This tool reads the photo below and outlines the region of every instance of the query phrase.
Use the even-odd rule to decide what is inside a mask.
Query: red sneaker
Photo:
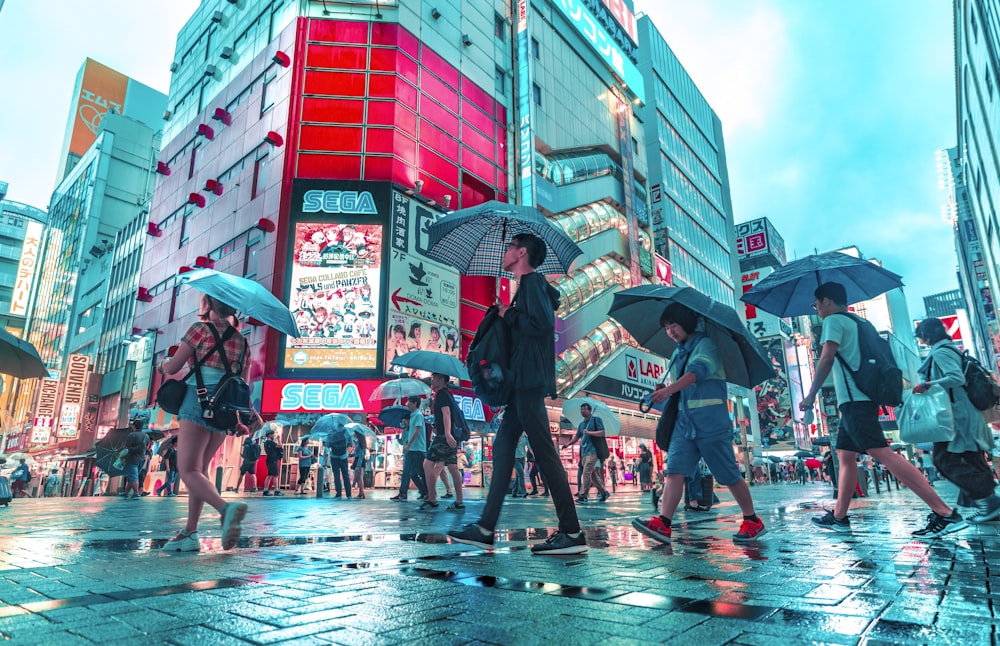
[[[738,542],[745,541],[750,541],[755,539],[767,532],[761,520],[753,521],[745,519],[741,524],[739,532],[734,535],[734,541]]]
[[[637,518],[632,520],[632,526],[641,533],[661,543],[670,543],[672,529],[664,524],[659,516],[653,516],[647,522]]]

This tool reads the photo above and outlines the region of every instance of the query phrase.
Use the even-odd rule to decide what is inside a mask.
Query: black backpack
[[[509,401],[512,389],[512,379],[509,371],[510,353],[510,334],[509,329],[500,316],[497,306],[492,306],[487,311],[475,334],[467,355],[466,362],[474,392],[487,406],[496,407],[506,405]]]
[[[348,451],[348,439],[346,433],[338,429],[337,431],[328,435],[327,442],[327,446],[329,447],[331,456],[338,457],[345,455]]]
[[[888,342],[881,337],[871,323],[855,315],[845,312],[837,312],[854,320],[857,326],[859,347],[861,362],[857,371],[852,370],[838,352],[837,358],[844,370],[850,374],[858,388],[875,403],[881,407],[893,407],[901,405],[903,398],[902,372],[896,362]],[[850,386],[848,384],[849,398],[850,394]]]
[[[238,331],[231,326],[221,337],[212,324],[207,325],[215,340],[216,344],[212,351],[217,352],[225,368],[226,373],[218,383],[213,393],[209,396],[201,374],[201,363],[194,363],[195,375],[198,387],[196,391],[203,411],[203,416],[213,427],[230,431],[234,430],[238,424],[248,425],[254,416],[251,400],[251,389],[241,375],[247,351],[247,341],[243,339],[243,348],[234,368],[229,362],[224,346],[225,341]]]
[[[450,406],[452,413],[451,417],[452,435],[456,442],[460,444],[467,441],[471,438],[471,430],[463,412],[449,391]]]
[[[253,463],[259,459],[261,452],[260,446],[254,442],[245,445],[244,456],[244,462]]]
[[[276,462],[282,459],[284,455],[284,449],[273,440],[266,440],[264,446],[268,462]]]
[[[986,411],[1000,404],[1000,388],[994,380],[991,375],[977,359],[969,355],[968,351],[962,352],[951,346],[946,346],[960,356],[962,369],[965,379],[964,388],[972,404],[977,410]]]

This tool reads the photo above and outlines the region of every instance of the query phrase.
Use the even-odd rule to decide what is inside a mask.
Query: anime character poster
[[[782,338],[778,337],[760,342],[771,360],[776,375],[756,388],[759,420],[762,437],[770,437],[772,441],[788,439],[792,436],[792,425],[793,415],[785,357],[784,342]]]
[[[383,226],[375,224],[299,222],[294,225],[294,238],[291,262],[290,306],[301,336],[287,341],[284,362],[285,368],[352,369],[375,369],[378,361],[378,336]]]

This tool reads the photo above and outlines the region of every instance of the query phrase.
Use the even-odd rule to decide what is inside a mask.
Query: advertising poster
[[[769,437],[773,440],[785,440],[792,436],[793,413],[783,340],[779,337],[763,341],[761,344],[765,349],[775,371],[775,376],[756,388],[758,413],[762,438]]]
[[[384,308],[385,240],[390,209],[388,183],[297,180],[293,187],[287,263],[287,302],[301,335],[297,338],[285,337],[281,365],[282,373],[295,374],[299,371],[375,371],[381,368],[380,340],[384,334]]]
[[[392,202],[393,208],[388,297],[388,314],[386,323],[385,370],[399,375],[412,371],[389,365],[393,359],[412,350],[426,350],[445,353],[460,358],[461,341],[458,327],[459,307],[459,273],[453,268],[430,259],[425,253],[429,244],[427,228],[440,216],[400,193],[394,192]]]

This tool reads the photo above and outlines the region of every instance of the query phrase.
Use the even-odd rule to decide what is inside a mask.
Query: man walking
[[[160,486],[155,488],[155,495],[161,496],[165,490],[168,496],[176,496],[176,483],[179,475],[177,457],[176,442],[169,442],[166,450],[162,452],[161,458],[161,462],[165,467],[166,480]]]
[[[862,392],[842,364],[834,371],[838,355],[853,370],[857,370],[861,362],[858,324],[847,313],[847,298],[844,286],[835,282],[826,282],[814,291],[814,308],[823,321],[821,342],[822,350],[810,391],[799,405],[801,410],[809,412],[813,407],[817,393],[832,370],[841,419],[836,445],[840,469],[837,481],[838,493],[835,508],[824,516],[812,518],[812,523],[820,528],[847,533],[851,528],[848,512],[852,497],[858,482],[857,455],[865,452],[883,464],[895,476],[931,508],[927,526],[911,533],[917,539],[931,539],[966,528],[968,524],[957,511],[944,503],[918,469],[888,446],[878,419],[878,405]]]
[[[519,439],[515,449],[514,460],[514,478],[512,496],[516,498],[521,497],[526,497],[527,492],[525,484],[525,471],[528,443],[526,435],[522,434]]]
[[[597,451],[591,439],[593,437],[605,437],[605,431],[603,420],[597,416],[593,416],[591,405],[585,402],[579,407],[583,419],[579,425],[575,437],[569,442],[564,444],[562,448],[566,448],[579,441],[581,445],[580,451],[581,455],[582,475],[578,489],[576,502],[589,502],[589,492],[592,485],[597,487],[599,502],[605,502],[610,496],[602,479],[595,474],[595,468],[597,464]]]
[[[284,449],[275,440],[275,430],[272,428],[267,430],[264,444],[265,462],[267,473],[263,486],[263,496],[283,496],[280,490],[280,465],[281,461],[284,456]]]
[[[423,467],[426,449],[426,429],[424,417],[420,409],[421,400],[419,396],[412,395],[407,398],[406,405],[410,412],[409,421],[402,435],[404,461],[398,494],[389,499],[397,502],[406,501],[411,481],[416,485],[421,497],[427,498],[427,487]]]
[[[329,433],[326,440],[328,462],[333,472],[334,483],[336,492],[335,498],[339,499],[343,498],[346,491],[346,499],[352,499],[352,491],[348,458],[354,441],[353,433],[343,424],[335,424],[335,430]]]
[[[531,548],[535,554],[579,554],[587,551],[587,542],[581,530],[568,480],[551,437],[544,398],[556,396],[554,334],[554,313],[559,301],[558,292],[535,270],[544,261],[547,251],[543,239],[525,232],[514,236],[502,259],[502,267],[518,280],[518,289],[511,306],[499,305],[499,313],[517,342],[512,344],[511,373],[514,388],[493,446],[494,474],[480,521],[447,533],[452,540],[489,549],[494,546],[494,532],[509,484],[508,475],[512,472],[516,444],[522,433],[526,433],[541,473],[548,483],[558,518],[558,530],[544,542]]]
[[[421,510],[437,509],[438,505],[437,498],[437,476],[440,472],[444,481],[442,466],[450,473],[454,485],[455,501],[446,508],[450,511],[461,511],[465,509],[462,484],[457,464],[458,443],[454,436],[454,419],[455,401],[448,387],[449,377],[443,374],[433,373],[431,379],[431,385],[434,392],[433,409],[435,433],[423,464],[426,481],[426,498],[419,508]]]
[[[244,487],[244,490],[248,493],[257,491],[256,483],[256,465],[261,453],[260,445],[255,441],[249,436],[244,439],[241,450],[241,466],[234,492],[238,494],[248,475],[250,476],[253,486],[248,488]]]

